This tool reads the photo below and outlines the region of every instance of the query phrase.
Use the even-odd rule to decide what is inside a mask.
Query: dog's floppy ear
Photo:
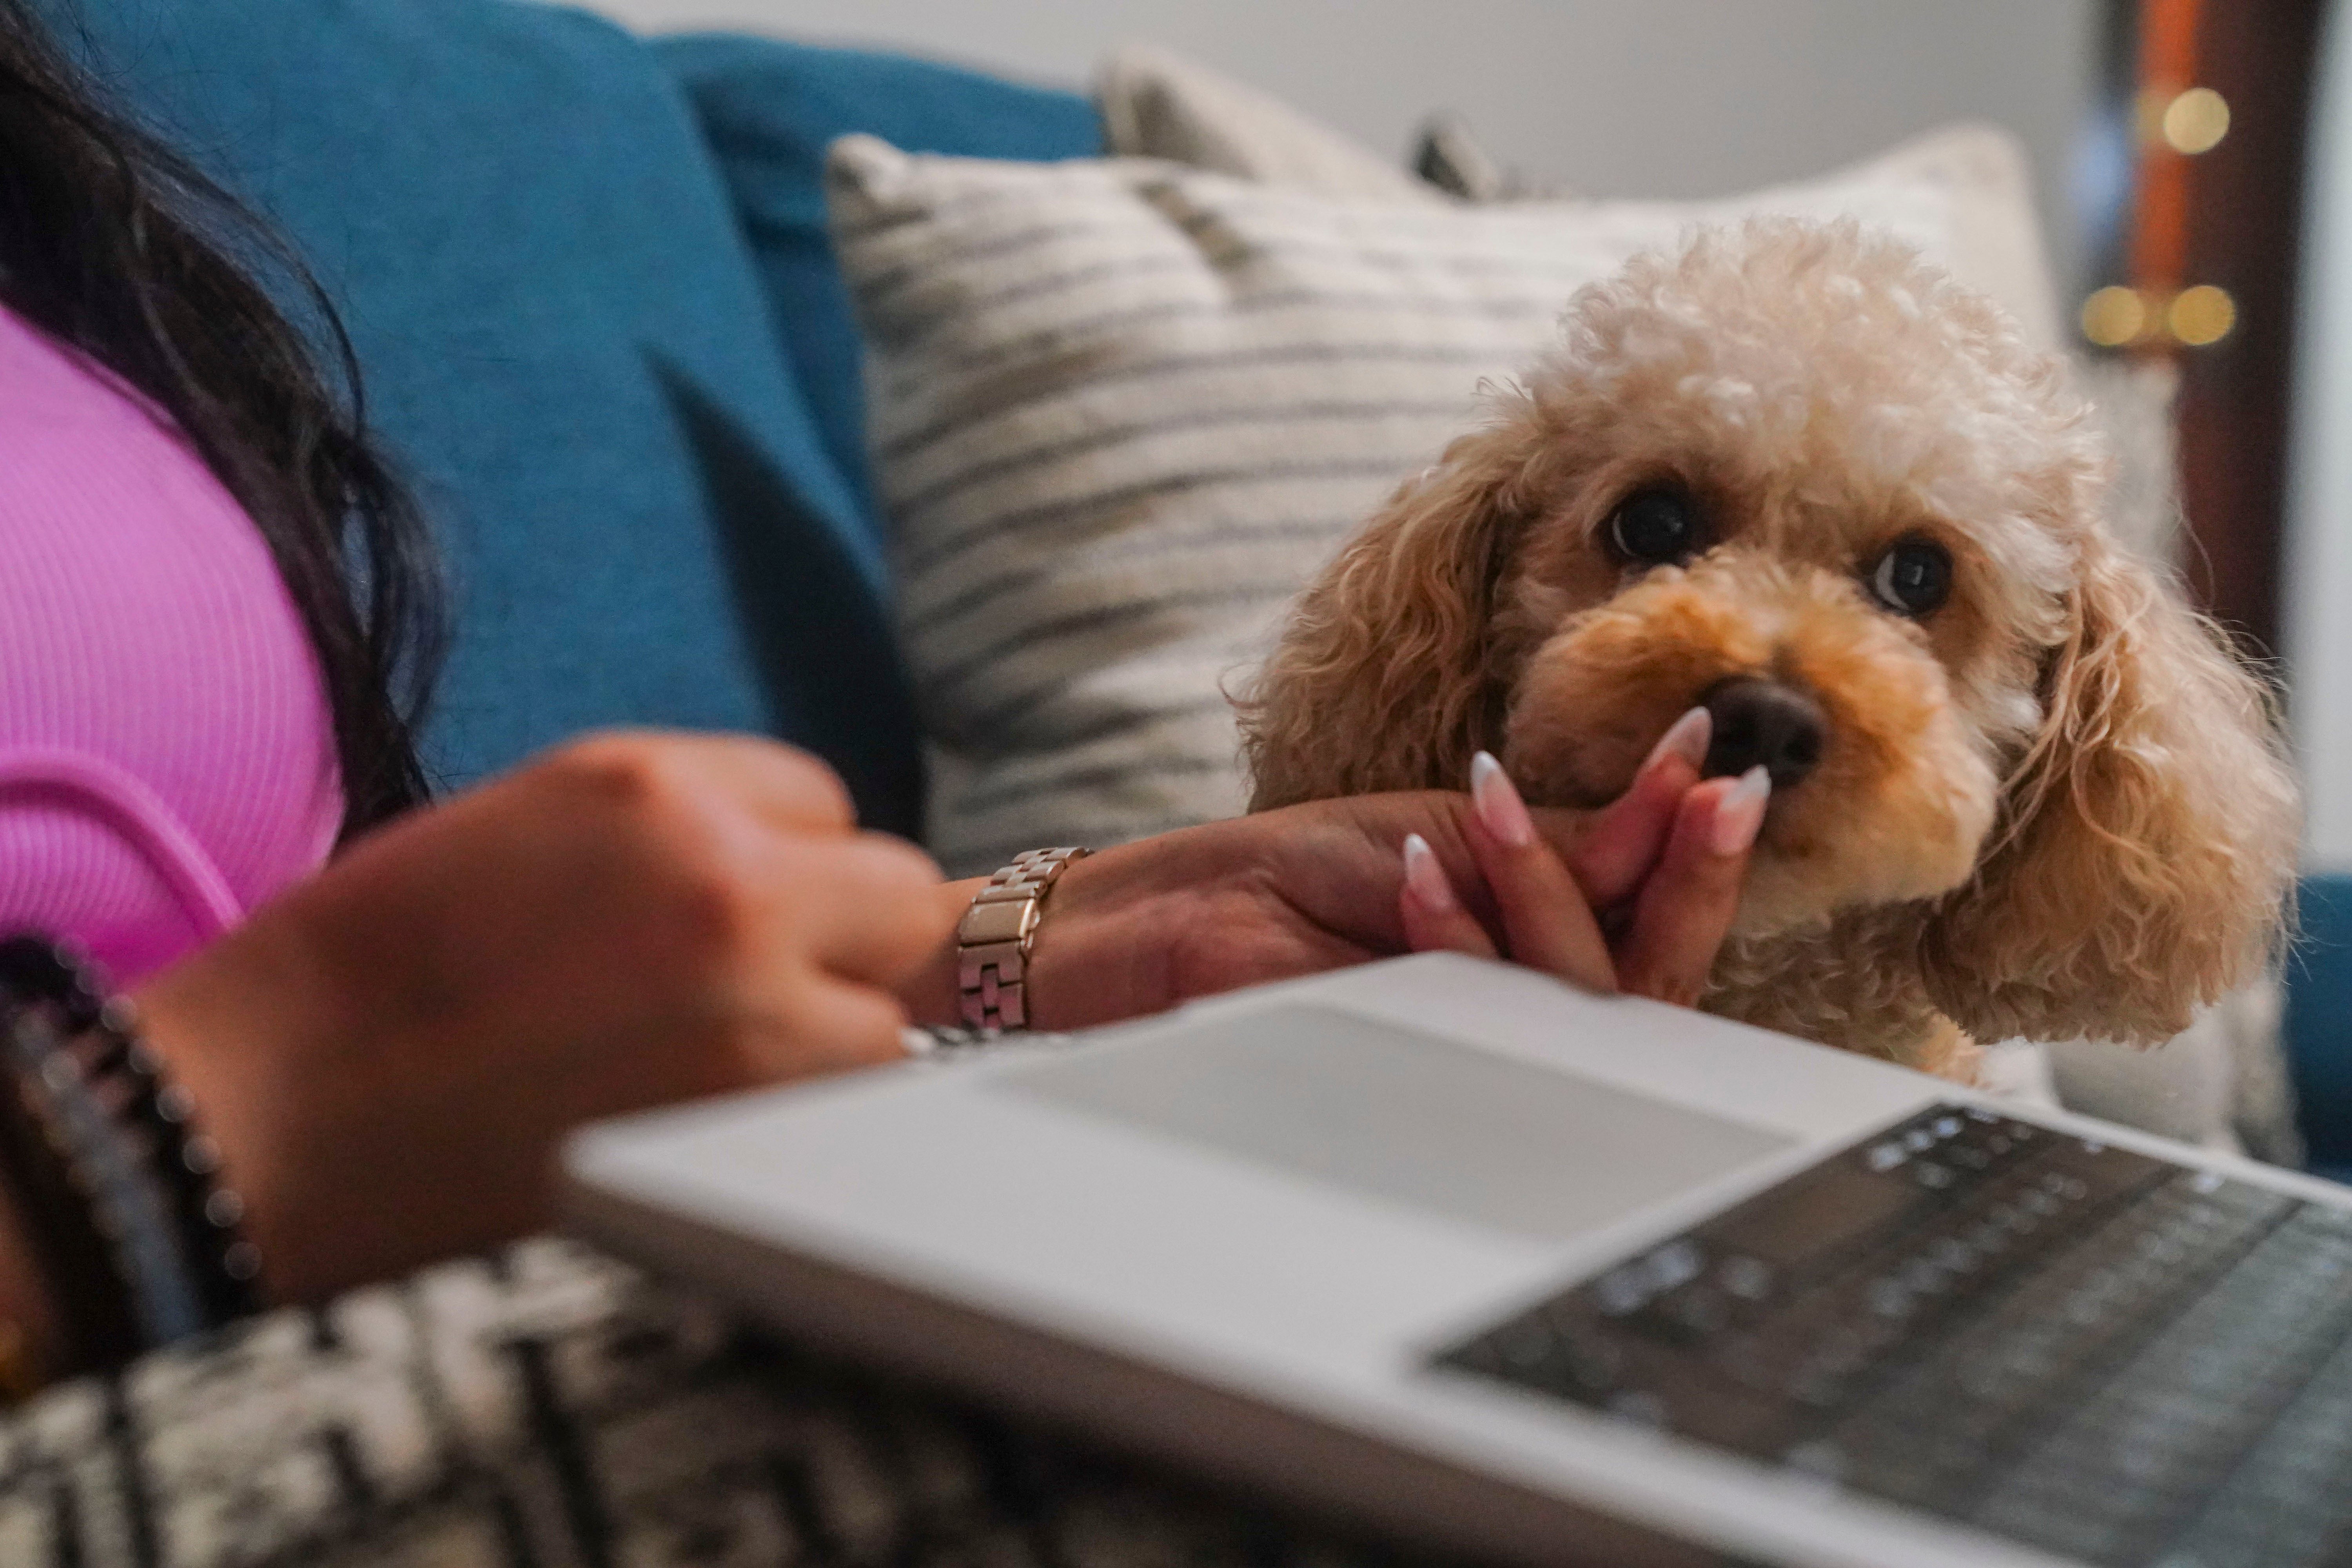
[[[2281,940],[2299,837],[2298,793],[2281,754],[2276,716],[2265,689],[2226,651],[2220,630],[2175,602],[2147,569],[2094,532],[2088,536],[2069,637],[2045,671],[2045,724],[2010,784],[2003,830],[1973,882],[1954,893],[1927,928],[1921,957],[1935,1003],[1979,1039],[2094,1037],[2153,1045],[2186,1028],[2196,1007],[2250,977]]]
[[[1244,750],[1254,782],[1252,810],[1261,810],[1305,800],[1418,787],[1463,788],[1473,752],[1495,742],[1496,689],[1489,671],[1493,585],[1516,528],[1514,480],[1523,469],[1524,432],[1499,426],[1457,439],[1439,467],[1401,487],[1381,512],[1344,548],[1295,605],[1285,637],[1240,705]]]

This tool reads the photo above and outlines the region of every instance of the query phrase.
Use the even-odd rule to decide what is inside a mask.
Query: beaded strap
[[[120,1352],[124,1311],[101,1306],[87,1258],[60,1207],[57,1172],[96,1232],[138,1340],[155,1345],[261,1310],[259,1253],[242,1233],[243,1203],[218,1180],[218,1150],[194,1124],[194,1102],[137,1037],[135,1015],[126,1000],[107,997],[79,958],[55,944],[31,937],[0,941],[0,1000],[17,1081],[18,1126],[0,1128],[15,1149],[10,1171],[31,1193],[37,1226],[68,1258],[57,1288],[72,1311],[86,1354],[111,1362]],[[53,1169],[45,1180],[38,1149],[27,1149],[29,1131],[37,1131]]]
[[[37,1386],[49,1375],[83,1366],[115,1366],[135,1357],[150,1342],[134,1295],[88,1194],[89,1160],[79,1152],[78,1129],[57,1118],[40,1069],[55,1037],[46,1020],[0,995],[0,1168],[44,1283],[58,1308],[58,1324],[69,1346],[63,1365],[26,1366],[27,1346],[20,1325],[10,1324],[20,1379]]]

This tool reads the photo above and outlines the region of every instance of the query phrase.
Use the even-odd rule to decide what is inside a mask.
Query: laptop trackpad
[[[1793,1139],[1561,1071],[1547,1069],[1339,1011],[1297,1004],[1205,1025],[1199,1032],[1009,1070],[991,1086],[1201,1143],[1291,1173],[1528,1238],[1551,1243],[1568,1240],[1793,1143]]]

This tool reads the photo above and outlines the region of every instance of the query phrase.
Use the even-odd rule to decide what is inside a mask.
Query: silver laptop
[[[579,1228],[622,1253],[716,1289],[794,1333],[1428,1544],[1548,1564],[1725,1562],[1948,1568],[2079,1563],[2209,1568],[2352,1561],[2352,1191],[2059,1113],[2031,1113],[1905,1070],[1655,1004],[1592,998],[1522,971],[1434,955],[1220,998],[1139,1026],[1013,1045],[593,1128],[568,1150],[569,1207]]]

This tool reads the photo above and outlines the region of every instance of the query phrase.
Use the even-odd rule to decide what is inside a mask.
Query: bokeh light
[[[2105,347],[2119,347],[2136,341],[2147,328],[2148,314],[2146,304],[2137,290],[2121,285],[2100,288],[2084,301],[2079,321],[2084,334],[2091,342]]]
[[[2166,106],[2160,118],[2160,133],[2165,143],[2179,153],[2192,155],[2203,153],[2221,142],[2231,124],[2231,110],[2221,94],[2209,88],[2198,87],[2176,94]]]
[[[2212,343],[2226,336],[2234,326],[2237,312],[2233,298],[2225,290],[2213,285],[2200,285],[2185,289],[2173,300],[2166,313],[2166,323],[2172,336],[2186,345],[2198,346]]]

